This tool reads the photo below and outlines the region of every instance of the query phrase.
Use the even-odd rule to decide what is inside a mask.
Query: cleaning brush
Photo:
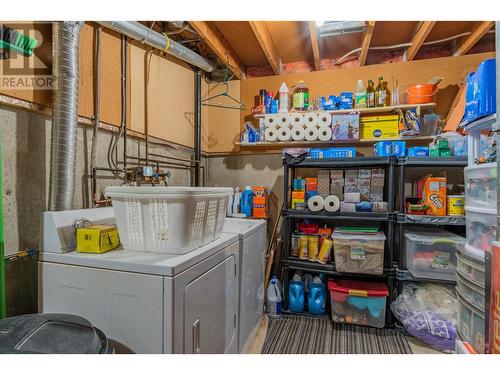
[[[3,49],[7,51],[14,51],[28,57],[32,55],[34,49],[38,43],[37,39],[21,34],[15,30],[3,25],[0,25],[0,49]]]

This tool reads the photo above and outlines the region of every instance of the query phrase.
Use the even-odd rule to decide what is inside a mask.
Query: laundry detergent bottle
[[[315,277],[313,281],[309,286],[308,307],[309,313],[317,315],[321,315],[325,313],[326,307],[326,287],[321,281],[320,277]]]
[[[245,213],[247,217],[252,217],[253,203],[253,191],[251,187],[252,186],[246,186],[242,194],[241,201],[241,213]]]
[[[276,276],[273,276],[268,286],[267,291],[267,297],[266,310],[269,315],[273,317],[280,317],[282,310],[282,300],[280,288],[278,285],[278,280]]]
[[[304,283],[299,275],[295,274],[292,280],[289,285],[288,297],[289,301],[289,308],[291,312],[299,313],[304,311],[305,293],[305,287]]]

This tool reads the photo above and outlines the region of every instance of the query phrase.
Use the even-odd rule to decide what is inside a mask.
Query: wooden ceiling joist
[[[224,62],[229,64],[231,70],[235,75],[239,79],[245,78],[245,66],[237,55],[221,34],[216,28],[205,21],[188,21],[193,28],[219,58]]]
[[[436,21],[425,21],[421,23],[420,27],[414,36],[411,42],[411,45],[405,53],[403,59],[406,61],[412,61],[429,34],[436,23]]]
[[[273,42],[270,34],[265,24],[265,22],[261,21],[248,21],[269,63],[273,70],[276,75],[282,75],[282,63],[275,46]]]
[[[363,35],[360,56],[359,54],[358,62],[359,66],[361,66],[365,65],[367,56],[375,25],[375,21],[368,21],[366,24],[366,29]]]
[[[308,23],[310,35],[314,64],[315,70],[317,71],[321,70],[321,59],[319,51],[319,47],[318,40],[316,24],[314,21],[309,21]]]
[[[484,35],[493,27],[494,23],[493,21],[483,21],[473,29],[471,33],[457,48],[454,53],[454,56],[458,56],[465,55]]]

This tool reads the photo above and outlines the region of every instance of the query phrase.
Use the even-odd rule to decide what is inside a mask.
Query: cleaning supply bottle
[[[375,91],[374,84],[372,80],[368,80],[368,84],[366,92],[367,98],[367,107],[371,108],[374,107],[375,107]]]
[[[298,81],[294,87],[293,92],[293,108],[298,111],[307,111],[309,107],[309,88],[305,85],[304,81]]]
[[[326,307],[326,287],[322,282],[320,277],[316,276],[313,281],[309,286],[308,309],[309,313],[317,315],[321,315],[325,313]]]
[[[367,106],[367,92],[365,88],[362,80],[358,80],[356,88],[355,99],[355,108],[366,108]]]
[[[287,83],[283,82],[279,90],[279,112],[282,113],[287,113],[289,110],[290,105],[289,104],[289,89],[286,84]]]
[[[231,212],[232,210],[232,215],[234,215],[240,213],[241,205],[241,193],[238,187],[236,187],[235,190],[233,198],[233,206]]]
[[[289,308],[291,312],[299,313],[304,311],[305,293],[305,288],[304,283],[299,275],[295,274],[292,280],[289,285],[288,297],[289,301]]]
[[[278,285],[278,280],[276,276],[272,276],[271,280],[267,289],[267,298],[266,309],[267,313],[273,317],[280,317],[282,310],[282,299],[280,289]]]
[[[242,194],[241,199],[241,213],[245,214],[248,217],[252,217],[253,205],[253,191],[251,187],[252,186],[246,186]]]
[[[266,93],[265,100],[264,104],[265,104],[266,113],[271,113],[271,106],[274,95],[272,91],[271,93],[270,91]]]

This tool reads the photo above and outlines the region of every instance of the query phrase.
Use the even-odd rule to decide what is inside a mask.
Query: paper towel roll
[[[295,141],[303,141],[305,138],[305,130],[303,127],[299,126],[293,126],[291,130],[292,139]]]
[[[329,212],[335,212],[339,210],[340,208],[340,201],[338,197],[334,195],[330,195],[324,199],[324,209]]]
[[[294,126],[303,126],[304,124],[304,115],[299,113],[291,113],[290,116],[292,128]]]
[[[265,115],[264,119],[264,123],[266,127],[273,126],[277,126],[278,115]]]
[[[328,126],[320,126],[318,130],[318,139],[321,141],[330,141],[332,138],[332,131],[330,127]]]
[[[321,113],[318,115],[318,119],[317,122],[319,126],[330,126],[332,117],[330,113]]]
[[[278,129],[278,140],[281,141],[290,141],[292,138],[291,129],[287,127],[282,127]]]
[[[309,198],[307,202],[307,203],[309,210],[315,212],[323,210],[324,206],[324,198],[318,195]]]
[[[314,141],[318,140],[318,131],[316,127],[307,127],[305,130],[305,139],[308,141]]]
[[[304,115],[304,122],[307,127],[313,127],[317,126],[318,122],[318,117],[316,113],[308,113]]]
[[[278,114],[277,117],[277,125],[280,127],[287,127],[291,126],[291,119],[289,114],[287,113],[283,114]]]
[[[278,138],[278,131],[276,127],[272,126],[268,127],[267,127],[265,131],[265,141],[268,142],[273,142],[277,140]]]

